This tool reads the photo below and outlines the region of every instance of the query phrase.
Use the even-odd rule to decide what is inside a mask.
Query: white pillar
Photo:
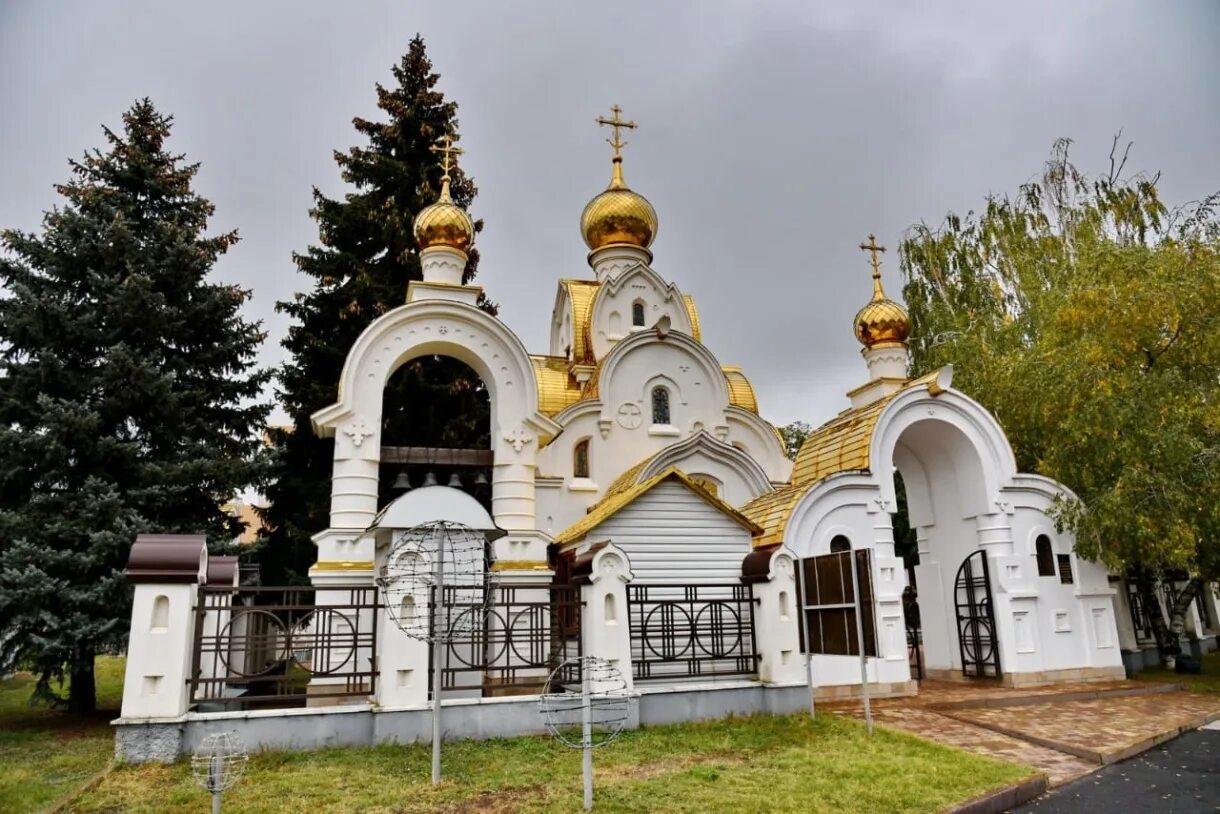
[[[583,614],[581,629],[584,655],[602,658],[621,671],[629,692],[633,686],[630,627],[627,610],[627,586],[633,579],[629,559],[624,551],[610,543],[600,545],[592,556],[591,569],[582,588]]]
[[[376,691],[376,703],[383,708],[427,707],[429,696],[430,643],[423,639],[410,637],[404,632],[386,608],[378,624],[378,636],[377,649],[379,674]],[[415,613],[425,615],[429,613],[429,596],[427,586],[421,583],[417,591],[404,595],[395,594],[394,599],[401,603],[405,602],[411,607],[397,609],[395,613]],[[426,621],[414,629],[425,631]]]
[[[800,684],[805,682],[805,673],[799,649],[799,606],[794,559],[791,552],[777,548],[770,556],[767,573],[753,582],[753,596],[757,600],[754,619],[757,651],[760,655],[759,677],[765,684]]]
[[[121,713],[123,719],[175,718],[184,715],[189,708],[188,685],[192,663],[195,632],[195,608],[199,585],[205,578],[207,567],[206,541],[202,535],[140,535],[133,546],[128,563],[127,578],[134,586],[134,592]]]

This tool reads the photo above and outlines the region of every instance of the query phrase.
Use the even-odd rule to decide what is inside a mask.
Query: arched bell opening
[[[493,458],[491,443],[491,396],[486,384],[471,366],[452,356],[430,354],[406,361],[388,377],[382,396],[381,458],[379,470],[378,508],[382,508],[408,490],[426,485],[446,485],[461,489],[474,496],[487,511],[491,511],[491,482]]]

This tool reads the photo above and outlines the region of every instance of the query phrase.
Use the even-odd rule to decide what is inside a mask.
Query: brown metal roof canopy
[[[198,583],[207,561],[206,538],[202,535],[170,534],[142,534],[137,536],[130,552],[126,572],[129,583]]]

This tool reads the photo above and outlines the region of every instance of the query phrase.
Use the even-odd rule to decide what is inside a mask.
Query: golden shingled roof
[[[569,306],[571,310],[572,338],[571,350],[573,363],[580,365],[593,365],[596,361],[593,351],[590,326],[592,306],[601,284],[595,281],[576,279],[561,279],[560,284],[567,290]]]
[[[556,536],[554,542],[561,545],[578,541],[621,510],[661,483],[672,479],[678,481],[719,511],[756,536],[763,533],[763,529],[742,513],[713,494],[676,467],[670,467],[657,475],[613,495],[609,495],[591,508],[588,514]]]
[[[701,329],[698,312],[692,296],[684,293],[683,298],[685,306],[691,325],[691,337],[701,343]]]
[[[581,398],[581,388],[570,375],[566,358],[541,355],[529,355],[534,369],[538,395],[539,411],[547,416],[552,417]]]
[[[756,540],[756,547],[782,542],[783,534],[791,510],[803,495],[816,483],[832,475],[847,472],[870,472],[870,447],[876,424],[884,408],[898,395],[916,387],[927,386],[935,393],[941,392],[937,384],[943,371],[938,370],[908,382],[901,388],[866,405],[845,411],[810,433],[803,443],[795,461],[789,485],[755,498],[740,509],[745,515],[765,529],[763,535]]]
[[[747,410],[758,415],[759,410],[755,393],[753,387],[740,368],[735,366],[722,366],[722,370],[728,384],[730,404]]]

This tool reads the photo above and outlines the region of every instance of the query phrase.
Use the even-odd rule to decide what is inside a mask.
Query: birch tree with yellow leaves
[[[1177,653],[1185,613],[1203,582],[1220,577],[1220,224],[1215,211],[1220,196],[1170,208],[1158,196],[1158,175],[1124,175],[1127,155],[1115,140],[1107,173],[1091,179],[1071,164],[1067,139],[1058,141],[1042,173],[1011,196],[990,196],[979,212],[948,215],[941,226],[914,225],[900,246],[904,293],[913,321],[912,365],[916,374],[953,362],[956,382],[997,416],[1012,441],[1020,468],[1053,478],[1073,490],[1055,506],[1056,523],[1076,534],[1076,551],[1138,581],[1162,654],[1169,660]],[[1168,625],[1152,595],[1157,581],[1185,581],[1172,599]]]

